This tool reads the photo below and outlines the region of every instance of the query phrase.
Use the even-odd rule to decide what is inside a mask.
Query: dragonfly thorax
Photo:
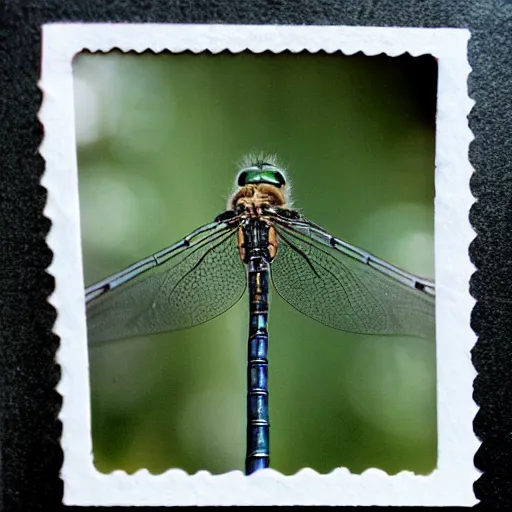
[[[267,264],[271,263],[277,254],[278,244],[277,234],[274,227],[264,219],[252,217],[247,217],[240,225],[238,229],[238,248],[241,259],[246,264],[255,259],[262,260]]]
[[[239,210],[243,211],[249,216],[254,217],[262,215],[262,209],[270,207],[286,207],[286,201],[283,189],[269,184],[249,184],[240,188],[233,196],[230,201],[229,207],[234,210]]]

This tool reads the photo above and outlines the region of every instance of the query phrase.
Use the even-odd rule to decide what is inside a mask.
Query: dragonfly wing
[[[165,255],[164,261],[128,279],[121,285],[115,287],[87,302],[87,320],[89,343],[111,340],[188,328],[205,322],[223,313],[235,304],[242,296],[246,287],[246,274],[237,249],[236,228],[216,230],[196,243],[179,244],[175,255],[172,251],[162,251]],[[156,255],[140,262],[157,260]]]
[[[276,226],[279,238],[279,244],[277,254],[271,266],[272,281],[278,293],[296,309],[315,320],[334,328],[353,333],[391,335],[410,335],[434,339],[435,323],[435,300],[433,283],[423,280],[419,281],[427,286],[422,290],[415,288],[413,276],[385,262],[379,267],[381,261],[342,241],[333,238],[325,232],[321,233],[318,226],[313,225],[317,236],[311,236],[312,232],[303,221],[297,223],[283,219]],[[403,278],[394,277],[389,268],[398,270]],[[350,256],[351,251],[356,253],[359,257]]]

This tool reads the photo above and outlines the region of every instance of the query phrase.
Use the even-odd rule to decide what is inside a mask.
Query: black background
[[[45,163],[37,151],[44,132],[36,117],[43,97],[37,86],[40,72],[41,24],[49,22],[77,21],[94,22],[126,22],[288,24],[441,27],[469,28],[470,96],[476,102],[470,116],[470,126],[475,137],[470,149],[471,162],[476,171],[471,181],[475,202],[469,216],[477,236],[470,247],[471,257],[478,270],[471,279],[471,292],[478,302],[473,312],[473,327],[480,337],[473,351],[473,361],[478,373],[473,394],[480,409],[473,426],[482,443],[474,462],[484,472],[473,488],[482,506],[504,507],[512,505],[512,246],[509,240],[512,222],[512,1],[502,1],[341,0],[112,0],[0,0],[0,408],[0,510],[56,510],[61,508],[62,486],[59,473],[62,457],[59,441],[61,426],[57,419],[61,398],[54,389],[59,379],[59,369],[54,360],[58,340],[51,330],[57,314],[46,301],[54,286],[53,278],[45,272],[53,257],[44,241],[51,223],[42,215],[47,193],[39,184]]]

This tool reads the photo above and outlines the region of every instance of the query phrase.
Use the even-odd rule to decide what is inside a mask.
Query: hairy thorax
[[[284,207],[286,203],[283,192],[278,188],[272,185],[264,184],[249,184],[238,190],[231,200],[231,208],[235,209],[241,205],[243,205],[246,215],[253,217],[262,216],[262,206],[273,206]],[[268,251],[269,263],[273,260],[277,254],[278,244],[277,235],[274,228],[270,225],[268,235]],[[242,261],[246,262],[246,257],[243,230],[240,227],[238,235],[238,247]]]
[[[249,216],[256,216],[261,215],[261,210],[262,206],[271,206],[284,207],[286,204],[284,193],[278,188],[272,185],[266,184],[250,184],[242,187],[235,193],[230,202],[230,206],[233,210],[242,205]]]

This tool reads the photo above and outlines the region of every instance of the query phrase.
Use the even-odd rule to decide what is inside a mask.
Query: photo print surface
[[[59,351],[63,463],[64,503],[86,505],[371,504],[472,504],[476,442],[471,426],[476,408],[471,396],[474,371],[468,354],[475,340],[468,321],[473,303],[467,284],[473,268],[466,252],[473,235],[467,216],[470,205],[468,146],[472,136],[466,121],[472,102],[467,96],[467,32],[458,30],[325,27],[58,24],[45,27],[41,88],[45,94],[40,116],[46,133],[40,150],[47,164],[43,184],[49,192],[45,213],[53,224],[47,241],[55,256],[49,271],[57,281],[50,303],[59,312],[54,330],[61,340]]]

